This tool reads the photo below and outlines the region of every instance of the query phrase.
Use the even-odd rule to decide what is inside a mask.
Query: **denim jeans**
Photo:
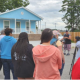
[[[2,62],[0,57],[0,71],[2,67]]]
[[[60,76],[62,76],[62,73],[64,68],[65,62],[64,64],[62,60],[62,68],[60,70],[59,68]]]
[[[3,65],[4,75],[5,75],[5,79],[10,79],[10,70],[11,70],[13,75],[13,79],[17,79],[18,78],[14,76],[14,73],[12,61],[11,59],[1,59]]]

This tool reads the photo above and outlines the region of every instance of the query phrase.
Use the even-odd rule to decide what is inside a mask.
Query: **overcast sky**
[[[55,22],[56,24],[56,28],[62,30],[60,29],[65,30],[65,27],[64,29],[65,25],[61,18],[63,17],[64,13],[58,11],[61,9],[62,1],[64,0],[29,0],[30,4],[26,7],[37,14],[42,17],[43,17],[43,21],[41,23],[41,27],[44,28],[45,28],[45,21],[46,23],[46,27],[48,28],[55,29]]]

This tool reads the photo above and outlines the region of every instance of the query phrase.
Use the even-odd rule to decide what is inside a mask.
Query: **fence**
[[[80,37],[80,32],[69,32],[69,33],[71,36],[71,40],[75,42],[76,42],[76,41],[75,37],[78,36]],[[66,34],[64,33],[66,32],[61,32],[62,35]]]

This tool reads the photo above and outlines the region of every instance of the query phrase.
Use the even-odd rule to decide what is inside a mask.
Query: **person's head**
[[[12,34],[13,30],[10,28],[6,28],[5,31],[5,35],[8,36],[12,36]]]
[[[21,32],[23,33],[20,33],[18,41],[20,41],[24,42],[25,41],[29,43],[28,36],[29,35],[25,32]]]
[[[59,31],[55,30],[53,32],[53,36],[54,34],[55,38],[58,38],[59,33],[60,35]]]
[[[43,31],[41,37],[41,44],[44,43],[50,42],[51,38],[52,40],[53,35],[52,30],[48,28],[44,30]]]
[[[66,34],[68,34],[68,30],[66,30]]]
[[[5,30],[2,30],[1,33],[1,35],[5,35]]]

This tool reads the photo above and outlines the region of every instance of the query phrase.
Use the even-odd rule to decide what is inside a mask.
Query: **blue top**
[[[80,42],[79,40],[76,44],[76,46],[78,49],[76,56],[76,58],[77,60],[80,56]]]
[[[54,43],[57,39],[56,38],[52,38],[50,42],[50,44]]]
[[[11,59],[11,50],[13,46],[17,41],[14,37],[10,36],[5,36],[1,39],[0,43],[1,53],[1,58],[4,59]]]

